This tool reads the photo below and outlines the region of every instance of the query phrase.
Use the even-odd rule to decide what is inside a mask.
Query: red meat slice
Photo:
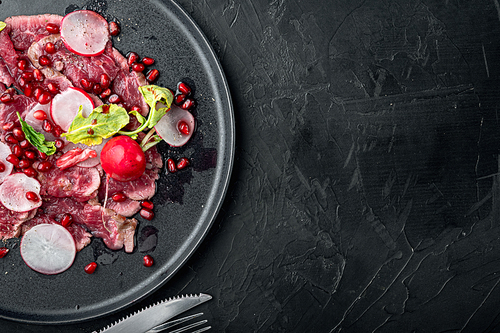
[[[11,40],[10,40],[8,32],[9,30],[7,26],[5,29],[0,32],[0,82],[4,83],[7,86],[11,86],[14,82],[14,78],[18,71],[17,64],[19,57],[15,50]]]
[[[110,209],[104,208],[98,204],[86,204],[83,210],[84,218],[84,224],[91,232],[96,237],[102,238],[107,247],[113,250],[117,250],[124,248],[126,253],[132,252],[134,248],[134,236],[138,221],[135,219],[128,219],[118,214]]]
[[[5,20],[9,34],[15,49],[22,51],[28,50],[32,43],[37,41],[50,34],[46,29],[47,23],[52,23],[60,26],[62,16],[51,14],[43,14],[45,15],[22,16],[15,16],[7,18]]]
[[[16,95],[12,97],[15,99],[11,102],[6,104],[0,102],[0,124],[4,124],[10,122],[18,122],[18,118],[16,112],[20,112],[22,117],[36,104],[32,99],[27,97],[23,95]]]
[[[5,207],[0,203],[0,239],[8,239],[20,236],[21,230],[21,225],[26,221],[31,219],[37,213],[37,209],[32,210],[28,212],[15,212],[11,211]]]
[[[100,184],[100,174],[97,168],[93,167],[86,168],[74,166],[64,170],[54,167],[48,171],[43,173],[39,173],[38,179],[42,185],[41,190],[41,194],[60,198],[63,197],[71,197],[77,201],[83,202],[95,197]]]

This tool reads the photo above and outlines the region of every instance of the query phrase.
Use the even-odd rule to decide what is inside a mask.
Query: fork
[[[155,327],[144,333],[151,333],[166,332],[166,330],[185,323],[195,318],[199,317],[203,315],[203,313],[199,313],[191,315],[185,317],[166,322]],[[205,319],[206,320],[201,320],[197,322],[192,323],[176,329],[172,331],[167,331],[170,333],[177,333],[186,332],[189,330],[205,324],[209,321]],[[211,326],[205,326],[189,333],[199,333],[207,331],[211,329]]]

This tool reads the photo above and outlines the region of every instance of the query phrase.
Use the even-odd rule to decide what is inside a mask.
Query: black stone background
[[[234,103],[237,137],[234,170],[225,203],[207,238],[191,259],[172,280],[150,296],[124,311],[87,323],[51,327],[51,332],[90,332],[144,306],[176,294],[207,292],[215,298],[195,310],[202,310],[216,332],[498,332],[500,323],[500,185],[499,170],[500,6],[498,0],[330,0],[298,1],[276,0],[237,1],[233,0],[179,1],[207,35],[226,73]],[[8,332],[38,332],[48,328],[11,322]]]

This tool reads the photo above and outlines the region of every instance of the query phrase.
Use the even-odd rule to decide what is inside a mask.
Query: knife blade
[[[92,333],[138,333],[145,332],[194,307],[213,298],[207,294],[201,293],[197,295],[183,295],[164,300],[140,310],[119,320],[112,324],[107,326],[99,331],[95,331]]]

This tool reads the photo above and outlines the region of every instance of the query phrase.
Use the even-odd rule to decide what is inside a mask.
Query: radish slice
[[[96,152],[97,156],[78,163],[77,165],[81,167],[94,167],[100,164],[100,155],[102,150],[104,146],[110,139],[111,138],[106,138],[108,139],[103,139],[102,143],[98,145],[90,146],[90,148]],[[71,142],[68,142],[65,146],[62,151],[66,152],[77,147],[84,149],[89,148],[89,146],[80,143],[76,144]]]
[[[33,107],[26,115],[25,119],[24,120],[38,132],[43,134],[44,135],[46,140],[50,141],[54,141],[56,138],[53,134],[45,132],[43,129],[43,120],[39,120],[35,118],[34,118],[33,114],[38,110],[40,110],[44,111],[47,115],[47,120],[52,121],[50,113],[50,108],[51,104],[50,103],[41,105],[43,104],[38,103],[38,104]]]
[[[68,230],[62,226],[57,224],[40,224],[33,227],[25,233],[22,239],[20,249],[21,255],[26,265],[37,272],[48,275],[58,274],[68,269],[73,264],[76,253],[76,247],[74,239]]]
[[[88,117],[95,107],[92,98],[84,91],[75,87],[70,87],[54,97],[51,104],[50,113],[54,123],[60,126],[65,131],[67,132],[73,120],[78,113],[80,106],[83,106],[83,116]]]
[[[26,212],[41,206],[42,202],[40,195],[40,183],[36,179],[29,177],[23,173],[15,173],[6,177],[0,187],[0,201],[7,209],[18,212]],[[27,199],[26,192],[34,192],[39,199],[35,201]]]
[[[190,112],[185,110],[174,104],[172,104],[170,109],[158,122],[154,127],[159,136],[170,145],[174,147],[178,147],[184,145],[190,139],[195,128],[195,120],[193,116]],[[186,135],[180,132],[178,128],[178,124],[182,121],[187,122],[189,129],[189,133],[190,134]],[[163,106],[157,105],[157,109],[158,108]]]
[[[109,33],[109,27],[107,22],[101,15],[89,10],[79,10],[68,14],[62,19],[60,31],[61,37],[66,47],[72,52],[84,56],[96,56],[103,53],[106,45],[110,38]]]
[[[13,168],[13,164],[7,161],[6,158],[11,154],[12,154],[11,150],[8,145],[2,142],[0,142],[0,162],[4,164],[5,168],[4,172],[0,172],[0,183],[3,182],[6,177],[11,174]]]

